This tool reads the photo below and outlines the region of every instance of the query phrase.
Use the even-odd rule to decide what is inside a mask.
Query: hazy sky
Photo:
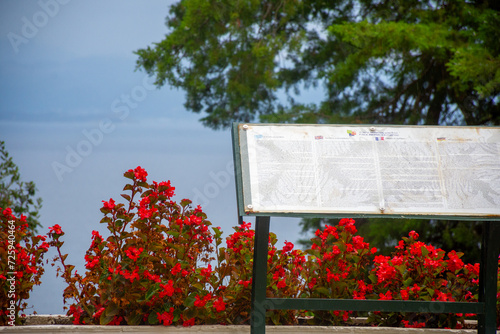
[[[50,225],[59,224],[66,233],[64,249],[69,255],[68,262],[76,265],[80,273],[84,273],[83,256],[90,243],[91,231],[98,230],[105,234],[105,226],[100,225],[102,201],[111,197],[118,201],[126,181],[122,172],[140,165],[148,171],[150,181],[170,180],[176,188],[176,199],[189,198],[204,208],[213,224],[222,227],[226,237],[237,223],[231,136],[229,131],[214,131],[203,127],[198,121],[200,116],[183,110],[184,93],[164,87],[160,89],[153,88],[144,72],[135,71],[136,56],[132,52],[161,40],[167,31],[164,24],[171,1],[108,0],[104,1],[88,0],[1,0],[0,6],[0,138],[18,166],[23,180],[35,182],[43,202],[41,213],[42,233],[46,233]],[[39,314],[62,313],[62,291],[65,285],[50,266],[46,266],[41,286],[36,287],[29,302]],[[299,238],[299,228],[297,219],[271,219],[271,230],[277,233],[280,245],[286,240],[294,242]]]

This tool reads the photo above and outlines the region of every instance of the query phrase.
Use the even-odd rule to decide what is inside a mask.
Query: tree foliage
[[[36,186],[33,181],[25,182],[21,180],[18,166],[13,161],[6,150],[4,141],[0,141],[0,208],[11,208],[14,214],[17,216],[25,215],[27,217],[26,221],[31,231],[36,231],[40,225],[39,218],[39,211],[42,205],[42,198],[35,198],[36,194]]]
[[[212,128],[228,127],[233,121],[324,123],[446,124],[489,125],[500,124],[500,7],[499,2],[484,0],[428,1],[404,0],[331,0],[327,1],[307,0],[182,0],[171,7],[167,23],[169,30],[164,40],[152,46],[137,51],[137,67],[156,77],[156,86],[168,84],[186,91],[186,109],[196,112],[204,112],[203,123]],[[300,92],[319,86],[324,94],[323,99],[312,104],[300,100]]]
[[[154,76],[158,87],[168,84],[186,92],[186,110],[203,113],[202,124],[215,129],[228,127],[232,122],[315,123],[337,124],[342,123],[356,123],[422,125],[500,125],[500,2],[490,0],[224,0],[181,0],[171,7],[166,23],[169,31],[161,42],[137,51],[137,67]],[[459,222],[417,222],[422,237],[424,225],[439,246],[457,248],[469,254],[478,247],[477,225],[471,225],[470,241],[458,247],[452,242],[469,234]],[[371,242],[383,248],[404,234],[398,224],[382,225],[365,233],[373,233]],[[325,224],[324,220],[302,220],[305,233]],[[302,97],[308,89],[324,95],[312,103]]]

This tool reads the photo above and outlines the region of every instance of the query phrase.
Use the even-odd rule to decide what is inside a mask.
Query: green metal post
[[[252,282],[251,316],[251,334],[265,334],[266,297],[267,277],[267,266],[268,244],[269,236],[270,216],[263,217],[257,216],[255,224],[254,255]]]
[[[497,222],[484,222],[483,227],[483,238],[481,250],[480,280],[479,293],[479,302],[485,302],[485,313],[479,315],[478,322],[478,334],[492,334],[496,333],[497,324],[496,323],[496,303],[498,272],[498,261],[500,250],[500,224]]]

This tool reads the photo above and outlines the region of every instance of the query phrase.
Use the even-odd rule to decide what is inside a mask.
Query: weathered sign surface
[[[240,154],[241,180],[240,189],[245,213],[314,213],[327,214],[350,213],[366,215],[415,215],[477,217],[500,217],[500,127],[354,126],[314,125],[239,124],[237,130]]]

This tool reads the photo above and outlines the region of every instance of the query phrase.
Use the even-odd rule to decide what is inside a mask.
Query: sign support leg
[[[500,251],[500,224],[497,223],[483,222],[483,237],[481,249],[480,279],[479,284],[479,302],[485,302],[485,313],[479,315],[478,322],[478,334],[491,334],[496,333],[496,302],[498,271],[498,259]]]
[[[267,267],[268,245],[269,236],[270,216],[264,217],[257,216],[255,224],[254,255],[252,282],[251,316],[251,334],[265,334],[265,321],[266,309],[265,305],[267,281]]]

